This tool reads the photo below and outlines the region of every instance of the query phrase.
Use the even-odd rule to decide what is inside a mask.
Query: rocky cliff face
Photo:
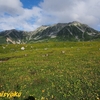
[[[86,41],[95,39],[100,38],[100,32],[95,30],[94,29],[89,27],[88,25],[82,24],[78,22],[71,22],[73,23],[68,23],[63,29],[58,32],[57,36],[62,39],[67,40],[74,40],[78,41],[76,40],[81,41]]]
[[[65,23],[60,23],[49,26],[44,25],[38,28],[34,31],[29,32],[23,31],[18,31],[14,29],[13,30],[9,30],[1,32],[0,33],[0,39],[2,40],[1,43],[5,42],[6,43],[11,43],[16,44],[27,43],[31,41],[36,41],[48,39],[54,38],[59,40],[70,41],[86,41],[95,39],[100,38],[100,32],[95,30],[87,25],[74,21],[75,22]]]

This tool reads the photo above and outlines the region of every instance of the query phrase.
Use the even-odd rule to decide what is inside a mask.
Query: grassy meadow
[[[34,96],[36,100],[100,100],[100,41],[94,41],[90,42],[50,42],[40,43],[13,45],[15,44],[8,44],[0,45],[0,93],[6,93],[15,92],[20,92],[21,96],[17,98],[9,97],[3,95],[4,97],[0,96],[0,100],[24,100],[29,96]],[[21,46],[25,48],[25,50],[21,50]]]

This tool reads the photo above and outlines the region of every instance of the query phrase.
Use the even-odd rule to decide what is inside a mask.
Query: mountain
[[[0,43],[11,43],[15,44],[18,43],[16,44],[26,43],[38,41],[43,41],[51,39],[55,39],[61,41],[88,41],[98,39],[100,39],[100,32],[92,28],[85,24],[79,23],[81,22],[73,21],[75,22],[65,23],[58,23],[50,26],[46,25],[43,25],[35,30],[36,31],[25,32],[27,31],[19,31],[14,29],[10,30],[8,30],[0,32]]]
[[[21,31],[17,31],[19,30],[11,29],[13,30],[8,30],[0,32],[0,43],[9,43],[16,44],[27,43],[27,40],[28,42],[31,38],[31,34],[32,36],[31,32]]]
[[[66,26],[61,30],[58,32],[57,36],[62,39],[72,41],[73,40],[75,40],[78,41],[76,40],[81,41],[86,41],[95,39],[100,38],[100,32],[96,30],[95,30],[87,25],[79,23],[80,22],[70,22],[72,23],[68,23],[67,26]]]

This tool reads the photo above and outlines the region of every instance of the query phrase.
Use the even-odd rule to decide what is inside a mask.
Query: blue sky
[[[59,23],[66,23],[74,21],[78,21],[85,24],[89,25],[91,27],[100,31],[100,15],[99,11],[100,7],[100,0],[0,0],[0,31],[5,30],[15,29],[28,31],[32,31],[36,29],[36,28],[41,26],[42,25],[54,24]]]
[[[39,3],[43,1],[44,0],[20,0],[23,4],[24,9],[25,8],[29,8],[30,9],[34,6],[39,6]]]

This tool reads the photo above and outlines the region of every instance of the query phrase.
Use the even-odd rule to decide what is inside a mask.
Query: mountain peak
[[[40,31],[45,29],[49,27],[48,25],[43,25],[39,27],[35,30],[38,31],[36,30]]]
[[[95,30],[87,25],[85,24],[83,24],[77,21],[72,21],[74,22],[64,23],[59,23],[52,25],[43,25],[39,27],[35,30],[30,32],[20,31],[14,29],[1,32],[0,33],[0,40],[1,38],[3,42],[2,43],[5,41],[5,44],[6,43],[10,43],[8,42],[12,43],[10,42],[15,41],[15,43],[24,43],[38,41],[47,40],[51,38],[56,38],[57,40],[74,41],[87,41],[96,39],[100,38],[100,32]],[[5,40],[6,40],[8,41],[6,42]]]
[[[76,25],[74,26],[80,25],[78,26],[83,25],[81,23],[77,21],[72,21],[74,22],[69,22],[68,25]]]

